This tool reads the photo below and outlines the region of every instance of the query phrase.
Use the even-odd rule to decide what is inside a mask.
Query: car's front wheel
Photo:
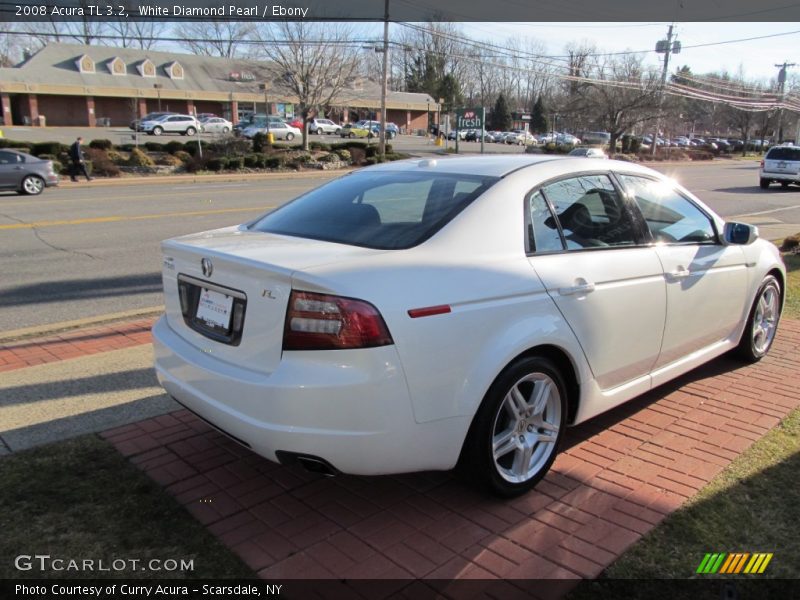
[[[284,138],[288,141],[292,141],[294,138],[295,137],[293,133],[290,132],[286,134],[286,138]]]
[[[189,136],[193,136],[196,134],[196,130],[194,127],[190,127],[186,129],[185,135]]]
[[[554,461],[564,431],[567,409],[566,388],[562,374],[550,360],[542,357],[531,356],[518,359],[503,371],[489,389],[472,424],[462,456],[461,466],[467,466],[471,477],[475,477],[493,493],[506,497],[518,495],[529,490],[542,479]]]
[[[768,275],[761,284],[750,312],[748,320],[737,349],[738,355],[748,362],[757,362],[767,354],[774,340],[780,318],[781,304],[781,291],[780,284],[774,276]]]
[[[769,179],[761,178],[760,177],[759,184],[761,189],[767,189],[769,186],[771,182]]]
[[[222,129],[222,133],[225,134],[227,134],[229,132],[229,128],[226,126],[225,125]]]
[[[22,180],[21,187],[21,191],[27,195],[36,195],[41,194],[45,186],[45,182],[42,178],[35,175],[28,175]]]
[[[159,126],[157,126],[153,128],[152,133],[153,135],[158,136],[162,135],[163,132],[163,128]]]

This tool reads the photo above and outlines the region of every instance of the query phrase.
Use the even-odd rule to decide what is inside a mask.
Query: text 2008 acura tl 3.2
[[[772,344],[783,303],[785,269],[775,246],[758,238],[755,227],[725,222],[682,187],[649,169],[623,162],[531,156],[406,161],[372,167],[339,178],[250,223],[163,242],[166,313],[154,327],[157,376],[167,392],[192,411],[264,457],[285,463],[298,461],[315,470],[369,475],[452,468],[459,462],[497,494],[513,495],[531,488],[551,466],[566,426],[586,420],[732,349],[751,362],[763,358]]]

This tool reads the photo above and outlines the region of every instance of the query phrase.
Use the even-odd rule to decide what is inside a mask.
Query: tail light
[[[364,348],[391,345],[393,341],[386,325],[378,310],[370,303],[355,299],[309,292],[291,291],[284,330],[283,350],[315,350]]]
[[[765,161],[763,160],[761,160],[760,163],[760,167],[763,169],[765,165]]]

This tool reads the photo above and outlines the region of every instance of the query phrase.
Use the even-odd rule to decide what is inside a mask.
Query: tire
[[[226,126],[225,125],[222,129],[222,133],[225,134],[227,134],[229,132],[229,128]]]
[[[341,129],[336,129],[335,133],[333,134],[336,135],[341,135]]]
[[[190,137],[195,135],[197,131],[196,130],[194,127],[190,127],[185,131],[185,135]]]
[[[45,187],[45,183],[43,179],[35,175],[27,175],[22,179],[20,192],[26,195],[37,195],[41,194]]]
[[[789,182],[783,181],[781,182],[781,186],[784,190],[785,189],[789,187]]]
[[[759,181],[760,188],[763,189],[768,189],[768,188],[770,184],[772,182],[768,179],[761,178]]]
[[[348,137],[352,139],[353,138],[355,137],[353,133],[351,132],[350,132]]]
[[[468,472],[471,479],[497,496],[512,497],[529,491],[543,478],[555,459],[565,428],[567,409],[566,388],[562,374],[551,361],[542,357],[533,356],[517,359],[499,375],[486,394],[470,428],[462,454],[459,467],[463,473]]]
[[[781,304],[781,291],[780,284],[774,276],[768,275],[761,284],[749,314],[748,320],[736,351],[740,358],[751,363],[759,362],[768,352],[772,345],[780,318]]]
[[[153,135],[158,136],[162,135],[163,132],[163,128],[159,126],[157,126],[153,128],[152,133]]]
[[[294,138],[295,137],[293,133],[289,132],[288,132],[285,139],[287,140],[285,141],[292,141]]]

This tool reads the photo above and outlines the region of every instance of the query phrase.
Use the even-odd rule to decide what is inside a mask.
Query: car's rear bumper
[[[415,423],[404,374],[394,346],[356,350],[285,352],[277,369],[270,374],[258,373],[224,362],[213,355],[214,342],[209,339],[210,350],[201,350],[188,343],[171,328],[164,316],[152,328],[157,378],[167,392],[194,413],[266,458],[277,461],[277,451],[319,457],[341,472],[368,475],[451,468],[457,460],[461,442],[457,432],[465,430],[459,418],[425,424]]]
[[[48,175],[45,179],[45,183],[46,187],[55,187],[59,185],[59,176],[55,174],[51,175]]]
[[[767,171],[760,171],[759,175],[761,179],[769,179],[775,181],[779,181],[796,182],[800,183],[800,174],[792,173],[773,172]]]

